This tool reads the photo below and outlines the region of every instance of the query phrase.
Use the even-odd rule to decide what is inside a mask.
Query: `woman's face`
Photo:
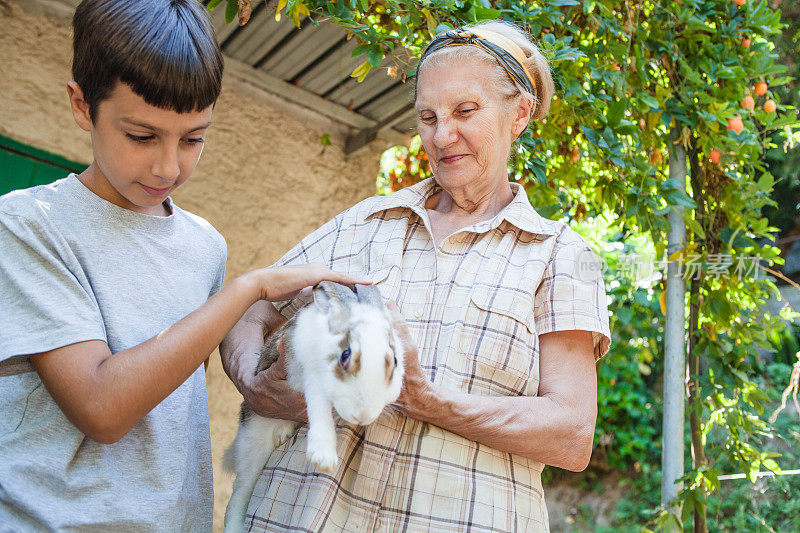
[[[480,58],[465,57],[449,63],[438,61],[424,64],[418,77],[416,107],[418,118],[418,130],[437,182],[446,190],[491,186],[508,180],[506,165],[512,141],[527,127],[530,107],[524,99],[509,100],[494,87],[496,75],[492,67]]]

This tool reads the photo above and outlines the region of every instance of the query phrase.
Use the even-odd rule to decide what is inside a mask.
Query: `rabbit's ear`
[[[314,302],[320,309],[326,313],[334,309],[340,309],[349,305],[349,303],[357,301],[355,294],[346,286],[330,281],[321,281],[313,290]]]
[[[378,289],[375,285],[365,285],[355,284],[355,292],[359,302],[368,304],[380,308],[384,308],[384,303],[383,298]]]

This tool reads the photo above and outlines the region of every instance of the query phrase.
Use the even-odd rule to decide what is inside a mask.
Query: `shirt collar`
[[[472,231],[483,232],[497,226],[504,220],[524,231],[532,234],[549,235],[557,235],[560,231],[559,227],[561,223],[547,219],[538,214],[531,205],[524,187],[512,181],[510,184],[513,195],[513,200],[493,218],[476,224],[470,227]],[[433,178],[429,178],[414,185],[400,190],[390,195],[381,197],[374,203],[366,214],[367,218],[377,213],[395,208],[401,208],[410,209],[421,216],[425,211],[424,203],[439,187]]]

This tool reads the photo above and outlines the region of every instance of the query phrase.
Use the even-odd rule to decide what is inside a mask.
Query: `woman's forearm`
[[[395,328],[404,346],[404,386],[397,404],[409,417],[433,424],[466,438],[505,452],[517,454],[549,465],[576,471],[583,470],[588,464],[591,453],[597,410],[596,375],[594,364],[592,337],[587,331],[562,331],[540,335],[539,380],[538,396],[495,397],[474,395],[432,384],[420,367],[418,352],[404,319],[395,303],[390,301],[388,307],[393,317]]]
[[[583,470],[587,466],[591,452],[596,413],[591,407],[571,406],[563,400],[551,395],[536,397],[496,397],[478,396],[439,387],[431,387],[417,405],[408,410],[409,416],[438,426],[466,438],[499,450],[520,455],[550,465],[575,471]]]

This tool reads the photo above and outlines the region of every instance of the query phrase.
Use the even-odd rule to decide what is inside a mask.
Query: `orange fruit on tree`
[[[744,37],[741,42],[742,46],[746,47],[744,48],[749,48],[751,43],[751,39],[748,37]]]
[[[766,94],[768,87],[766,82],[762,81],[759,81],[754,87],[754,93],[759,96],[762,95]]]
[[[720,163],[721,156],[721,152],[720,151],[716,149],[712,149],[710,152],[710,158],[713,163],[718,164]]]
[[[666,290],[662,291],[659,297],[659,302],[661,311],[663,315],[666,315],[667,310],[666,301]]]
[[[660,164],[663,160],[663,156],[661,152],[657,150],[655,150],[650,153],[649,158],[650,163],[654,165]]]
[[[768,100],[764,103],[763,107],[764,111],[768,113],[773,113],[776,109],[776,103],[772,100]]]
[[[744,127],[741,117],[739,115],[735,115],[735,116],[727,120],[728,126],[727,128],[734,131],[739,134],[743,131]]]
[[[736,5],[741,7],[742,6],[746,4],[746,0],[732,0]]]
[[[755,105],[755,102],[753,97],[749,95],[746,95],[742,101],[742,108],[753,110]]]

